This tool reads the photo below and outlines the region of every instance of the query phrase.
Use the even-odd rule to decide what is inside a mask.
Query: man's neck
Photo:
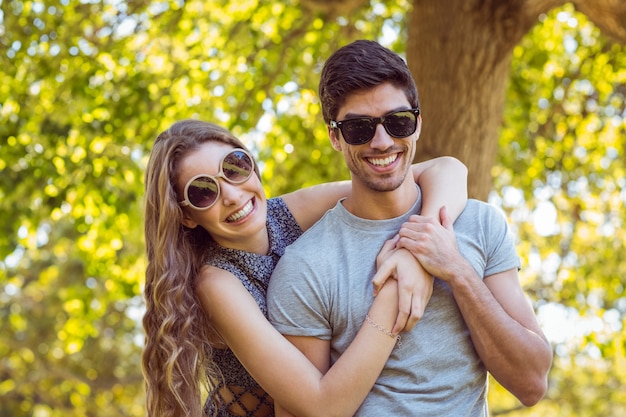
[[[363,185],[353,182],[351,194],[343,202],[344,208],[352,214],[360,218],[372,220],[383,220],[398,217],[406,213],[415,203],[419,196],[420,191],[411,178],[411,181],[406,181],[399,187],[392,191],[383,192],[375,191]]]

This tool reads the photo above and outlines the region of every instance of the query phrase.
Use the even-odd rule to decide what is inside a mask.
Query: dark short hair
[[[327,124],[336,118],[340,108],[352,93],[370,89],[387,82],[403,90],[412,108],[419,108],[419,102],[417,88],[412,75],[406,63],[399,55],[376,42],[367,40],[358,40],[335,51],[326,62],[323,67],[319,87],[319,94],[324,119]]]

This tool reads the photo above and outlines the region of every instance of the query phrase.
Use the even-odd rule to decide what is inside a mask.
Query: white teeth
[[[372,164],[378,166],[384,166],[388,165],[392,163],[397,159],[398,155],[399,154],[395,154],[383,159],[377,158],[368,158],[368,161]]]
[[[251,199],[242,209],[228,217],[227,220],[229,222],[235,222],[246,216],[252,211],[253,207],[253,204]]]

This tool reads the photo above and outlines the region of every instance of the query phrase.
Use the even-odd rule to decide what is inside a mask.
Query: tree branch
[[[592,1],[586,0],[574,0],[573,3],[576,9],[587,16],[602,32],[602,33],[616,42],[622,44],[626,44],[626,2],[622,0],[596,0]]]

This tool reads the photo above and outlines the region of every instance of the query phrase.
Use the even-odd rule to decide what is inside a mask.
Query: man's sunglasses
[[[415,133],[420,112],[419,108],[403,110],[392,112],[380,117],[361,117],[348,119],[341,121],[330,121],[330,127],[334,129],[339,128],[346,143],[353,145],[359,145],[368,143],[374,137],[377,125],[382,124],[388,134],[395,138],[405,138]]]
[[[224,156],[220,162],[219,173],[214,176],[206,174],[200,174],[193,177],[188,181],[184,189],[184,200],[178,203],[184,207],[189,206],[198,210],[206,210],[213,206],[218,200],[220,193],[220,188],[218,180],[220,177],[233,184],[239,184],[248,180],[254,171],[254,162],[252,157],[249,153],[242,149],[233,149]]]

